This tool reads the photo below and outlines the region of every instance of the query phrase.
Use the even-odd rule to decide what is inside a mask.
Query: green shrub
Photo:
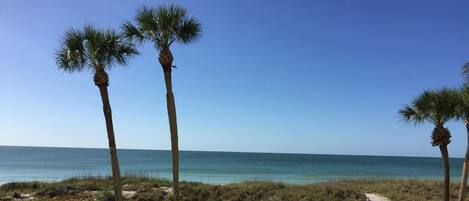
[[[75,190],[78,190],[71,186],[51,186],[41,190],[37,193],[39,196],[43,196],[52,198],[55,197],[62,197],[68,195],[75,195],[77,191]]]
[[[133,200],[138,201],[164,201],[167,194],[167,193],[162,190],[158,189],[154,189],[146,191],[138,192],[134,195]]]
[[[101,201],[115,201],[115,198],[113,193],[109,191],[105,191],[99,198],[98,200]]]
[[[12,198],[19,199],[23,198],[22,197],[19,193],[15,192],[14,192],[12,196]]]
[[[12,183],[7,183],[0,186],[0,190],[3,191],[14,191],[31,190],[36,190],[43,187],[47,185],[46,183],[40,182],[10,182]]]

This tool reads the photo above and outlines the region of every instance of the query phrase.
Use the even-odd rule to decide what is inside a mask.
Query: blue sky
[[[469,57],[468,1],[305,1],[256,1],[242,0],[220,1],[214,0],[192,1],[110,1],[15,0],[0,2],[0,145],[87,147],[107,147],[107,140],[99,93],[92,81],[92,74],[87,72],[69,74],[58,71],[53,57],[65,30],[91,22],[99,27],[119,27],[123,20],[132,18],[139,7],[173,2],[188,8],[203,24],[203,38],[188,46],[177,45],[172,48],[177,67],[173,74],[180,134],[180,147],[184,150],[199,150],[343,154],[439,156],[439,151],[430,145],[431,126],[415,127],[401,123],[397,111],[423,90],[446,86],[455,87],[464,83],[459,69]],[[115,68],[110,73],[110,95],[118,146],[122,148],[169,149],[170,144],[162,70],[157,61],[157,54],[151,44],[140,46],[141,55],[132,59],[128,66]],[[463,156],[465,149],[465,130],[462,121],[448,124],[453,133],[453,140],[449,147],[451,157]]]

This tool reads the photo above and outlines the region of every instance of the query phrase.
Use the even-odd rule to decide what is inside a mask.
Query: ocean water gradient
[[[292,183],[308,183],[344,179],[360,179],[401,178],[424,179],[441,179],[443,174],[443,166],[440,158],[420,157],[361,156],[329,155],[294,154],[248,153],[183,151],[180,155],[181,161],[180,178],[186,181],[197,181],[216,184],[238,182],[248,180],[261,180],[278,181]],[[0,183],[16,181],[54,181],[73,177],[106,176],[111,174],[108,150],[104,149],[70,148],[13,147],[0,146]],[[170,151],[150,150],[118,150],[122,175],[136,175],[160,178],[171,178],[171,160]],[[451,176],[456,180],[461,173],[462,159],[451,159]]]

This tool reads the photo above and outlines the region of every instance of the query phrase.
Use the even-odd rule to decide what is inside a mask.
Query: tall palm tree
[[[400,111],[401,116],[403,117],[404,121],[416,124],[427,122],[432,123],[435,127],[432,133],[431,140],[432,138],[432,146],[438,146],[440,150],[444,166],[444,190],[443,201],[449,201],[450,170],[448,151],[447,146],[450,142],[451,135],[449,129],[444,127],[445,123],[456,117],[457,113],[457,108],[460,104],[460,100],[458,92],[452,89],[444,88],[439,90],[426,91],[421,95]]]
[[[463,73],[466,77],[467,82],[460,90],[460,95],[462,102],[459,108],[459,117],[464,120],[466,128],[467,136],[466,152],[463,164],[462,174],[461,176],[460,187],[458,197],[458,201],[463,201],[465,197],[467,186],[467,182],[469,167],[469,85],[468,87],[469,79],[469,63],[466,63],[464,67],[463,68]]]
[[[163,70],[166,87],[167,110],[170,128],[173,170],[174,199],[179,201],[179,161],[178,134],[176,112],[175,102],[172,87],[172,79],[173,57],[170,47],[175,41],[184,44],[188,44],[198,39],[201,34],[201,25],[195,18],[187,15],[187,9],[172,5],[168,6],[161,6],[155,9],[146,7],[138,10],[135,20],[135,26],[131,21],[126,21],[123,25],[123,35],[129,40],[141,43],[148,41],[152,42],[159,53],[159,62]]]
[[[120,35],[115,33],[113,29],[99,30],[91,25],[87,25],[82,29],[74,29],[65,33],[65,36],[60,48],[56,54],[56,62],[60,69],[67,72],[79,72],[85,70],[91,70],[94,74],[94,83],[99,89],[103,105],[103,110],[105,118],[112,168],[113,182],[116,201],[123,201],[122,190],[120,182],[120,172],[113,126],[111,108],[108,93],[109,78],[106,72],[115,64],[119,64],[123,65],[127,64],[127,59],[131,56],[138,54],[137,50],[135,49],[134,45],[122,39]]]

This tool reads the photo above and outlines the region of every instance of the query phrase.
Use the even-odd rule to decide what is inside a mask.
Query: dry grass
[[[365,201],[364,192],[375,193],[385,196],[394,201],[440,201],[442,193],[442,182],[436,181],[412,180],[355,180],[349,181],[329,182],[305,185],[297,185],[267,182],[247,182],[224,185],[213,185],[190,182],[181,182],[181,200],[186,201],[307,201]],[[10,200],[11,195],[28,193],[41,200],[63,201],[68,200],[90,200],[113,201],[111,190],[112,185],[110,178],[88,178],[86,179],[70,179],[55,183],[33,182],[4,184],[0,188],[1,200]],[[123,182],[123,190],[136,193],[127,200],[146,201],[167,201],[171,200],[172,195],[160,187],[170,186],[170,182],[166,180],[161,180],[138,177],[124,177]],[[458,188],[455,184],[452,188],[452,199],[456,199]]]
[[[441,201],[443,192],[443,181],[425,180],[383,180],[367,181],[363,180],[361,181],[347,181],[345,185],[354,185],[368,192],[377,193],[386,197],[394,201]],[[450,190],[450,200],[457,200],[459,185],[452,183]],[[465,200],[469,201],[469,195],[467,195]]]

